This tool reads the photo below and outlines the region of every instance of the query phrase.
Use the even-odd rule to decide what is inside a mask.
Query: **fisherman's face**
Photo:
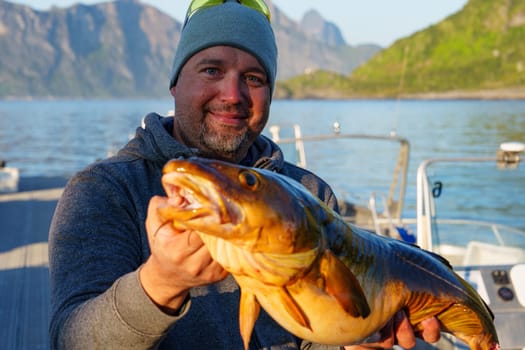
[[[192,56],[181,70],[177,82],[170,90],[175,100],[175,120],[173,134],[176,139],[188,146],[199,149],[203,156],[220,159],[237,163],[244,158],[250,146],[261,132],[267,123],[271,98],[269,81],[265,69],[254,56],[242,50],[227,46],[215,46],[201,51]]]

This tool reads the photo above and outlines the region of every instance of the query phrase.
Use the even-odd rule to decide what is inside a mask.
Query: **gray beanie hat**
[[[222,4],[201,9],[192,15],[183,27],[180,40],[175,55],[170,83],[170,88],[176,83],[180,71],[184,65],[193,55],[202,50],[210,47],[222,45],[235,47],[243,50],[255,56],[265,69],[267,73],[272,94],[274,86],[277,68],[277,49],[274,34],[269,21],[263,14],[236,1],[226,1]]]

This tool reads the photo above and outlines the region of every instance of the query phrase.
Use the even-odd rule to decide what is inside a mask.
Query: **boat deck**
[[[49,297],[48,261],[47,241],[50,222],[59,197],[66,182],[66,178],[38,178],[20,179],[19,193],[0,194],[0,335],[1,348],[10,350],[27,349],[48,349]]]

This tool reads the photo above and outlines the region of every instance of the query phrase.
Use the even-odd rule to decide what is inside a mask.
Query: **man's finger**
[[[432,343],[433,343],[437,342],[440,338],[440,324],[437,318],[433,317],[430,318],[425,320],[421,322],[423,329],[420,333],[421,338],[427,342]]]
[[[394,318],[394,330],[398,345],[405,349],[413,348],[416,344],[416,340],[413,328],[408,319],[404,311],[399,311]]]

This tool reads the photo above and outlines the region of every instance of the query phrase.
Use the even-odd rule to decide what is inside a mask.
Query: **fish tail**
[[[455,304],[437,316],[442,325],[444,330],[452,334],[469,345],[471,350],[499,350],[498,338],[495,327],[492,321],[492,315],[487,311],[469,307],[463,304]]]
[[[470,338],[467,342],[470,348],[470,350],[500,350],[500,347],[498,342],[489,337],[488,340],[486,336],[472,336],[474,337],[470,337]]]

